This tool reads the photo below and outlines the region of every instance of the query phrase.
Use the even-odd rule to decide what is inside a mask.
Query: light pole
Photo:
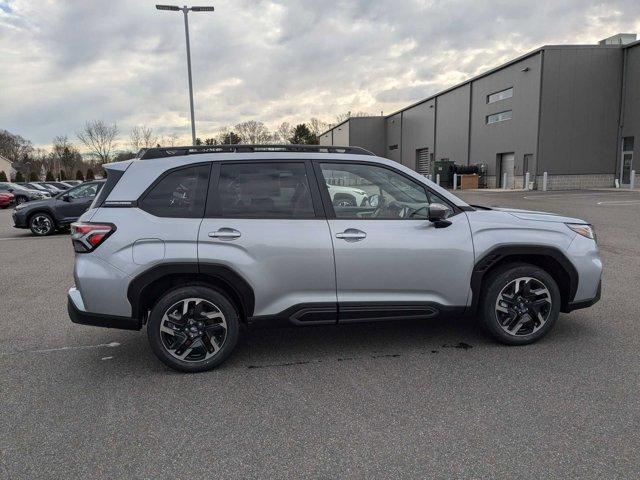
[[[189,33],[188,20],[188,12],[193,11],[195,12],[214,11],[214,6],[199,6],[189,7],[185,6],[181,7],[169,5],[156,5],[156,9],[161,10],[178,11],[182,11],[184,16],[185,33],[186,41],[187,64],[188,74],[189,95],[191,120],[192,144],[195,145],[196,141],[195,123],[194,116],[194,103],[193,98],[192,75],[191,66]]]

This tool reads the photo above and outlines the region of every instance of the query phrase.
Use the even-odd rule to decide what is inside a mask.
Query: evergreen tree
[[[25,180],[23,175],[22,172],[18,171],[16,175],[15,180],[17,182],[24,182]]]
[[[95,178],[93,170],[90,167],[87,171],[86,178],[87,181],[94,180]]]
[[[76,173],[76,180],[84,181],[84,176],[81,170],[78,169]]]
[[[319,142],[317,136],[313,133],[311,131],[307,125],[303,123],[296,126],[293,131],[293,135],[289,141],[293,144],[302,144],[317,145]]]
[[[29,180],[30,182],[34,182],[39,181],[39,178],[35,171],[31,171],[29,175]]]
[[[0,171],[0,181],[5,182],[9,181],[8,180],[5,172],[4,171]]]
[[[59,176],[59,180],[62,181],[67,180],[66,174],[64,170],[61,170]]]
[[[47,171],[45,179],[45,181],[53,181],[55,180],[53,175],[51,171]]]

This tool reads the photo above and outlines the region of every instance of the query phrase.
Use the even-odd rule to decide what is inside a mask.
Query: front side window
[[[366,164],[330,163],[321,163],[321,169],[330,199],[337,219],[389,219],[398,220],[423,219],[427,217],[428,207],[431,203],[440,203],[447,204],[442,199],[429,191],[422,185],[388,168]]]
[[[207,190],[210,165],[197,165],[173,171],[163,177],[144,197],[140,203],[140,208],[154,215],[161,217],[186,218],[203,218]]]
[[[78,187],[70,189],[66,194],[72,199],[87,198],[94,198],[99,188],[99,184],[85,184],[87,185],[82,185]]]
[[[233,218],[314,218],[315,214],[307,176],[305,164],[300,162],[266,162],[262,163],[230,163],[221,165],[218,189],[218,200],[221,216]]]

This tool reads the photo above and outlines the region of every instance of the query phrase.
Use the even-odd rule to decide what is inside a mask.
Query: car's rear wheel
[[[151,310],[147,327],[148,338],[153,351],[160,360],[171,368],[186,372],[200,372],[212,369],[222,363],[231,353],[236,345],[239,333],[239,321],[238,314],[231,300],[224,294],[211,288],[200,286],[189,286],[173,290],[164,295]]]
[[[54,221],[50,215],[45,213],[37,213],[30,217],[29,222],[29,227],[33,234],[39,236],[46,236],[51,234],[55,231],[56,227]]]
[[[353,196],[346,194],[338,194],[334,196],[333,204],[334,206],[347,207],[353,207],[357,206],[357,201]]]
[[[503,267],[492,273],[487,280],[483,296],[482,315],[483,324],[489,333],[500,342],[512,345],[520,345],[532,343],[544,336],[551,330],[558,318],[560,311],[561,296],[556,281],[547,272],[536,266],[527,264],[511,264]]]

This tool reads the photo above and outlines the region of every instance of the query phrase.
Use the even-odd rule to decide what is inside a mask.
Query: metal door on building
[[[630,185],[631,173],[633,169],[633,159],[634,141],[634,137],[623,137],[622,153],[621,184],[626,185]]]
[[[503,153],[498,155],[498,167],[495,171],[498,173],[498,177],[496,180],[496,184],[505,189],[505,185],[503,185],[504,177],[504,173],[506,173],[506,188],[514,188],[515,160],[515,154],[512,152],[508,153]]]
[[[431,156],[429,152],[429,148],[422,148],[416,150],[416,172],[422,175],[429,177],[432,172],[432,160]]]

